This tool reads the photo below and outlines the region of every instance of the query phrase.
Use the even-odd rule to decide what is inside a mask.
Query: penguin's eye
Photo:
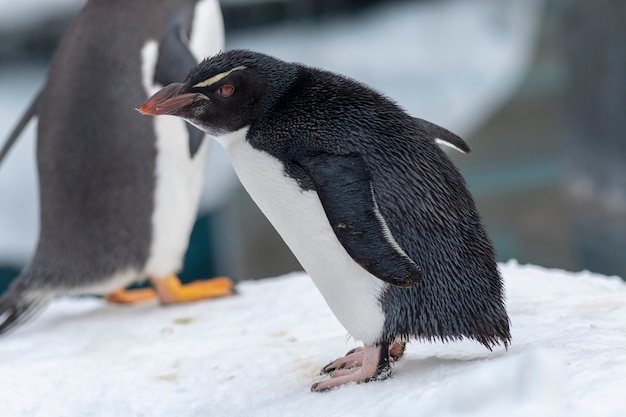
[[[222,97],[228,97],[232,95],[235,90],[234,86],[225,84],[227,85],[223,85],[215,92]]]

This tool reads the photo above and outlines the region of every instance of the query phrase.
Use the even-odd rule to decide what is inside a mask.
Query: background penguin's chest
[[[177,118],[154,118],[156,138],[156,149],[154,209],[152,215],[152,235],[149,258],[146,264],[146,271],[148,275],[160,277],[177,271],[181,266],[195,218],[201,194],[206,160],[211,141],[205,137],[199,150],[192,158],[189,153],[188,134],[185,123]]]
[[[144,269],[146,275],[160,277],[177,272],[181,267],[201,196],[207,156],[211,141],[206,136],[198,150],[191,158],[189,148],[189,136],[185,122],[176,118],[164,117],[154,119],[155,144],[157,153],[155,167],[154,209],[151,217],[152,229],[149,256]],[[190,39],[190,48],[198,60],[220,50],[223,44],[222,26],[218,3],[212,0],[198,2],[194,16],[194,27]],[[141,50],[143,88],[148,97],[162,86],[154,85],[154,76],[158,62],[159,46],[155,40],[149,40]]]
[[[336,237],[329,223],[317,193],[313,191],[303,191],[294,179],[286,176],[283,164],[277,159],[267,153],[253,148],[245,139],[245,130],[218,139],[226,148],[241,182],[255,202],[280,234],[304,268],[309,274],[342,325],[357,339],[367,342],[375,341],[381,333],[384,322],[384,315],[381,308],[379,298],[386,284],[367,272],[350,257]]]

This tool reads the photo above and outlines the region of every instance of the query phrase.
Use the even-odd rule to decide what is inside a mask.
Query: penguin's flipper
[[[332,228],[339,241],[353,259],[366,270],[380,279],[396,286],[409,287],[419,283],[422,279],[421,270],[396,242],[378,208],[378,204],[373,192],[369,170],[363,158],[359,154],[341,155],[324,154],[304,156],[297,162],[307,173],[313,183]]]
[[[23,130],[28,124],[32,118],[36,115],[37,111],[37,105],[39,97],[41,93],[38,93],[37,95],[21,118],[18,123],[8,137],[0,151],[0,165],[10,149],[19,137]]]
[[[198,63],[187,43],[183,38],[183,28],[173,27],[167,31],[167,35],[160,41],[159,54],[154,75],[154,82],[164,86],[185,79],[191,69],[195,67]],[[205,134],[194,126],[187,124],[190,157],[194,156],[202,144]]]
[[[472,150],[463,139],[446,129],[442,127],[419,118],[413,117],[414,121],[424,137],[433,140],[438,144],[447,146],[463,153],[468,153]]]
[[[227,296],[235,295],[234,284],[231,280],[225,277],[219,277],[207,280],[199,280],[186,284],[182,284],[176,276],[171,275],[161,279],[157,278],[151,278],[151,283],[155,289],[160,300],[164,304],[195,301],[203,299]]]

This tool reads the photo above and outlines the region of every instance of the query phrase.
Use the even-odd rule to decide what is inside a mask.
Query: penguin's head
[[[183,118],[200,129],[212,135],[218,135],[236,131],[253,123],[265,110],[270,108],[278,97],[287,89],[295,77],[297,70],[296,64],[288,63],[263,54],[245,50],[231,50],[206,59],[191,71],[184,82],[170,84],[153,95],[137,111],[147,115],[171,115]]]

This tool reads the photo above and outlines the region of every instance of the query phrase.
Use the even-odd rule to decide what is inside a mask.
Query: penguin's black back
[[[37,103],[39,120],[38,125],[37,156],[40,183],[41,229],[36,254],[24,274],[36,277],[39,287],[66,285],[73,287],[78,282],[86,284],[128,269],[140,270],[148,258],[152,233],[151,214],[154,208],[156,141],[153,122],[136,113],[135,107],[147,98],[142,77],[141,49],[148,40],[161,41],[166,34],[173,31],[179,36],[181,28],[188,32],[195,1],[155,1],[90,0],[65,33],[52,60],[47,82]],[[193,61],[182,71],[176,71],[170,76],[180,78],[193,66]]]
[[[184,78],[197,62],[188,44],[199,0],[89,0],[69,26],[56,49],[48,73],[48,79],[34,103],[9,139],[8,148],[31,115],[38,115],[37,150],[40,199],[40,235],[33,259],[0,298],[0,333],[13,328],[38,312],[56,295],[89,293],[102,294],[145,278],[150,259],[163,255],[164,248],[156,255],[151,253],[154,235],[153,221],[168,221],[165,216],[154,216],[157,185],[157,134],[154,123],[135,112],[136,106],[145,100],[155,85],[165,85]],[[199,150],[204,134],[188,125],[190,158]]]
[[[303,167],[296,162],[304,155],[359,155],[366,163],[375,197],[381,214],[398,244],[422,271],[423,280],[409,289],[389,285],[380,298],[386,318],[381,340],[389,342],[399,338],[449,339],[474,338],[489,348],[498,343],[508,344],[510,338],[508,317],[504,306],[502,280],[498,270],[493,247],[483,227],[473,200],[461,175],[434,140],[443,133],[455,136],[444,129],[419,119],[415,119],[386,97],[351,79],[321,70],[298,66],[297,74],[286,90],[270,104],[248,133],[249,143],[273,155],[284,163],[286,173],[297,181],[303,189],[313,190],[315,186]]]
[[[139,37],[121,35],[119,40],[115,35],[124,29],[123,22],[101,17],[110,15],[110,11],[101,12],[98,2],[91,2],[81,13],[62,41],[52,62],[47,83],[38,103],[39,113],[37,152],[41,207],[41,228],[38,247],[30,268],[54,266],[67,275],[65,280],[97,278],[113,273],[121,266],[140,269],[148,254],[151,227],[148,213],[152,211],[156,152],[151,124],[132,113],[132,105],[143,98],[139,51],[142,46]]]
[[[400,153],[414,160],[408,165],[416,169],[405,169],[383,157],[377,158],[374,185],[374,190],[379,201],[387,201],[392,204],[380,204],[381,215],[386,219],[392,234],[399,244],[420,267],[424,278],[422,282],[410,288],[388,287],[382,298],[382,304],[386,319],[384,340],[392,340],[399,335],[403,338],[448,339],[474,338],[489,348],[500,343],[509,344],[509,322],[503,300],[503,287],[492,244],[487,235],[464,180],[441,149],[428,143],[417,141]]]

